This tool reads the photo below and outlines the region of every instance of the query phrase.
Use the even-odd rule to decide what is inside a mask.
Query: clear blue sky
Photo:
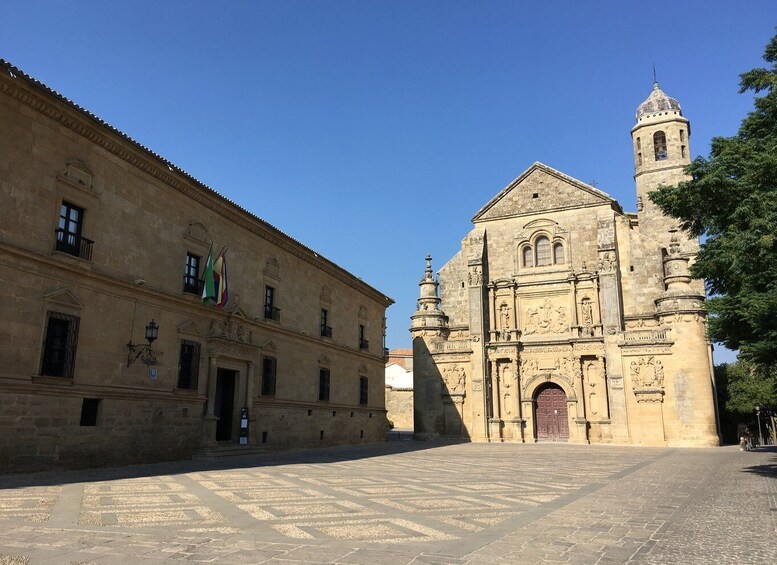
[[[614,1],[409,1],[143,2],[45,2],[28,0],[0,6],[0,56],[94,113],[238,203],[397,300],[388,313],[388,347],[410,347],[408,329],[427,252],[438,269],[457,251],[476,211],[534,161],[540,161],[610,193],[628,210],[636,209],[630,136],[635,109],[650,93],[654,62],[662,89],[679,100],[692,125],[691,153],[707,155],[711,136],[734,134],[753,99],[737,93],[739,73],[764,63],[760,57],[777,21],[774,1],[728,2],[695,1],[652,3]]]

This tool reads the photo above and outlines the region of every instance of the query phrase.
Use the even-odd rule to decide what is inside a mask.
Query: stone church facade
[[[626,212],[608,194],[538,162],[531,166],[475,214],[473,230],[463,238],[461,250],[434,275],[429,256],[420,283],[420,297],[411,323],[414,363],[414,421],[416,437],[423,439],[443,436],[495,442],[567,441],[571,442],[685,446],[719,445],[710,344],[707,340],[703,283],[691,279],[688,269],[700,245],[679,232],[675,221],[663,215],[646,195],[661,184],[672,185],[686,178],[682,168],[690,162],[690,125],[676,100],[666,95],[656,84],[648,99],[638,108],[632,134],[638,207],[637,213]]]
[[[6,62],[0,61],[0,188],[5,203],[0,209],[0,279],[4,295],[0,310],[0,472],[106,465],[304,447],[385,441],[384,350],[385,312],[392,300],[358,278],[232,202],[109,125]],[[228,299],[221,309],[202,304],[202,277],[211,245],[215,251],[227,247]],[[144,334],[155,327],[156,337],[149,345]]]

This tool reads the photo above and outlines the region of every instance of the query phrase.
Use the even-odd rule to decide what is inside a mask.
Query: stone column
[[[253,419],[252,410],[253,403],[254,379],[254,369],[255,365],[253,361],[247,361],[247,380],[246,384],[245,405],[249,410],[249,414],[252,420]]]
[[[217,423],[218,418],[215,415],[215,403],[217,376],[217,356],[210,356],[208,363],[207,403],[205,416],[203,418],[203,429],[202,444],[206,446],[213,446],[217,445],[216,435]]]
[[[245,405],[249,411],[249,421],[248,432],[249,436],[248,440],[250,446],[256,443],[257,439],[255,427],[256,416],[253,409],[255,369],[255,365],[253,361],[249,361],[247,364],[247,371],[246,394]]]
[[[495,314],[496,314],[495,304],[496,300],[496,290],[495,285],[491,284],[488,287],[488,298],[489,318],[490,322],[489,326],[486,330],[489,337],[489,341],[493,342],[498,339],[499,331],[497,327]]]
[[[491,409],[491,417],[489,421],[490,434],[490,441],[501,441],[501,404],[500,400],[501,394],[500,385],[499,366],[497,361],[493,360],[489,362],[489,368],[490,396],[489,400]]]
[[[532,399],[524,399],[522,402],[522,414],[525,425],[524,432],[524,441],[528,443],[532,443],[536,442],[534,419],[534,403]]]
[[[207,403],[206,416],[211,416],[215,417],[215,400],[216,390],[217,368],[217,357],[213,356],[209,357],[208,368]]]
[[[622,383],[621,351],[618,345],[618,336],[622,329],[622,319],[623,306],[620,286],[619,259],[617,255],[616,234],[613,213],[609,211],[605,214],[600,214],[598,218],[598,230],[597,239],[599,256],[598,269],[599,278],[598,282],[601,319],[604,335],[606,357],[610,360],[610,373],[613,378],[608,384],[609,410],[613,433],[613,441],[620,443],[629,443],[629,428],[626,398]]]

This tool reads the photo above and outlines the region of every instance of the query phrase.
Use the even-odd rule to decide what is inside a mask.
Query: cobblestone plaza
[[[553,444],[434,444],[399,440],[381,445],[333,448],[211,461],[196,461],[108,469],[0,477],[0,565],[25,564],[284,563],[395,564],[600,563],[768,563],[777,561],[777,449],[743,452],[733,447],[710,449],[671,449]]]

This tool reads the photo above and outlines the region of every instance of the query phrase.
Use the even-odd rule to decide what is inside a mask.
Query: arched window
[[[679,132],[680,137],[680,141],[683,142],[685,137],[685,133],[683,129],[680,129]]]
[[[642,165],[642,153],[638,153],[637,156],[637,165],[640,166]]]
[[[659,131],[654,134],[653,139],[655,156],[655,160],[658,161],[666,160],[668,157],[666,140],[666,136],[663,131]]]
[[[637,150],[640,151],[641,149],[641,138],[637,137],[636,142],[637,140]]]
[[[523,249],[522,254],[522,263],[524,267],[533,267],[533,253],[532,248],[527,246]]]
[[[540,236],[535,240],[536,260],[536,266],[546,266],[552,264],[551,246],[548,238],[544,236]]]
[[[560,243],[555,243],[553,247],[553,260],[554,264],[562,264],[565,262],[564,251],[563,245]]]

